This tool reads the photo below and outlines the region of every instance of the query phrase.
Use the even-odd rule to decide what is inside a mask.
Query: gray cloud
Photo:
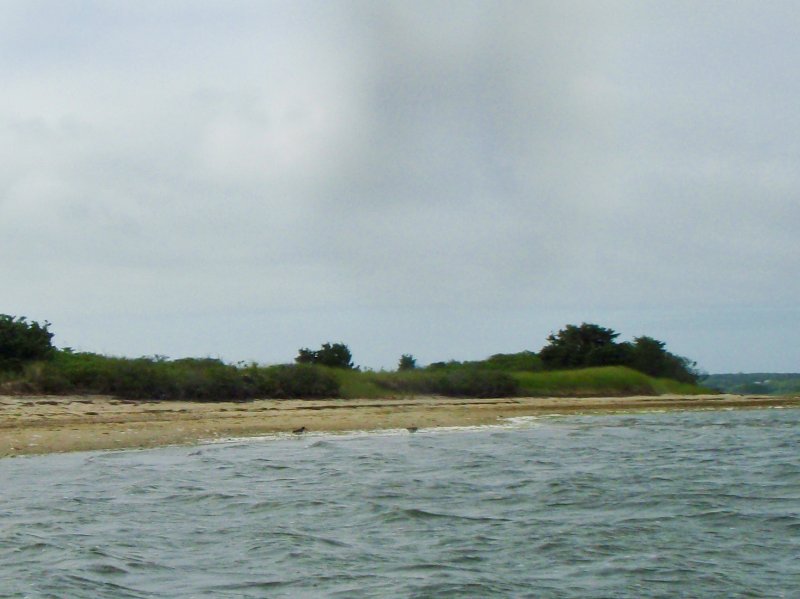
[[[0,311],[51,319],[62,344],[118,353],[222,354],[229,359],[287,360],[299,346],[343,338],[365,365],[392,366],[399,353],[413,351],[426,361],[540,347],[549,331],[572,321],[597,320],[628,335],[653,334],[711,370],[794,369],[799,356],[783,332],[796,329],[799,212],[797,84],[791,76],[798,17],[792,3],[722,3],[540,2],[242,2],[173,2],[161,7],[132,3],[6,2],[0,10],[0,66],[5,74],[0,113],[0,276],[5,282]],[[781,349],[765,352],[761,331]]]

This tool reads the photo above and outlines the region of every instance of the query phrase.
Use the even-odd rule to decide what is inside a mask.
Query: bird
[[[302,434],[306,432],[307,430],[305,426],[303,426],[299,428],[292,431],[293,434]]]
[[[406,428],[409,433],[414,433],[418,431],[418,427],[416,426],[411,426]]]

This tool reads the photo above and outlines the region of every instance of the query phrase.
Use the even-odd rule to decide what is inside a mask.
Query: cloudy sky
[[[794,1],[434,1],[174,0],[170,1],[2,0],[0,9],[0,312],[51,322],[57,346],[119,355],[218,356],[229,361],[290,362],[300,347],[343,340],[362,366],[394,368],[401,353],[412,353],[420,363],[542,348],[547,335],[569,323],[592,322],[618,330],[623,340],[647,333],[709,372],[800,371],[800,78],[800,5]]]

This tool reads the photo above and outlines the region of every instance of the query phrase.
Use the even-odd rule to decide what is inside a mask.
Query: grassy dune
[[[442,372],[423,370],[403,372],[382,372],[332,371],[340,386],[341,396],[347,398],[374,398],[390,396],[440,395],[471,397],[527,396],[532,397],[554,396],[563,397],[620,396],[673,394],[690,395],[714,393],[714,391],[700,386],[651,377],[626,367],[613,366],[560,371],[528,372],[505,372],[474,370]]]
[[[432,395],[472,398],[538,396],[577,397],[709,393],[709,389],[665,379],[656,379],[626,367],[615,366],[559,371],[509,371],[482,367],[475,364],[460,364],[392,372],[378,372],[331,368],[317,365],[291,365],[261,366],[254,364],[231,365],[211,358],[169,360],[159,357],[128,359],[88,353],[59,352],[51,361],[30,363],[22,373],[0,379],[0,393],[101,394],[133,399],[170,399],[200,401],[245,400],[259,398],[312,398],[339,397],[348,399]]]
[[[670,393],[691,395],[695,394],[712,393],[713,391],[699,386],[666,379],[653,378],[630,368],[619,366],[610,366],[572,370],[517,373],[513,374],[525,396],[564,396],[577,397],[600,396],[651,395]]]

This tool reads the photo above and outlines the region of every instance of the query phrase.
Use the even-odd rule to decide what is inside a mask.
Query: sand
[[[289,433],[304,426],[307,431],[341,431],[497,424],[510,417],[560,414],[677,409],[711,409],[756,408],[784,406],[800,407],[800,397],[711,395],[707,396],[665,396],[647,397],[459,399],[436,397],[348,400],[268,400],[210,403],[159,401],[127,401],[104,396],[0,396],[0,457],[71,451],[141,448],[206,442],[223,438],[255,436],[280,432]]]

